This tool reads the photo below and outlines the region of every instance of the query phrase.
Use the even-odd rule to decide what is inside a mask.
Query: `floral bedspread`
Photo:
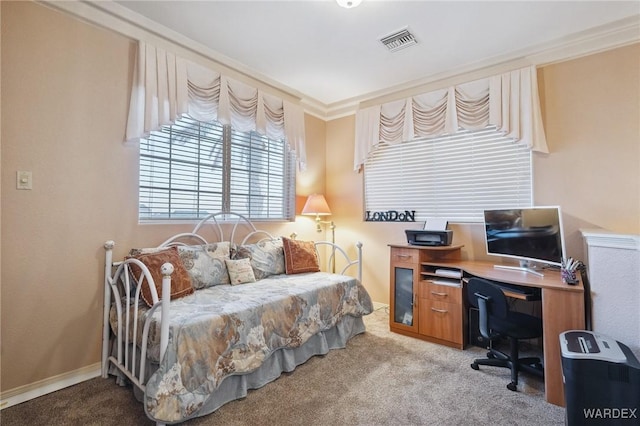
[[[372,312],[371,299],[362,285],[352,277],[321,272],[290,275],[279,275],[263,279],[253,283],[232,286],[222,285],[199,290],[189,296],[172,301],[169,346],[159,368],[147,383],[144,401],[148,415],[161,422],[174,422],[186,419],[199,409],[226,376],[250,372],[256,369],[277,349],[299,347],[315,334],[333,327],[346,315],[361,316]]]

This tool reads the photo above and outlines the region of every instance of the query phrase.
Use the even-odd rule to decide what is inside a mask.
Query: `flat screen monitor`
[[[522,269],[534,267],[530,262],[535,262],[539,264],[561,266],[565,253],[561,212],[559,206],[539,207],[484,210],[484,219],[487,254],[512,258],[520,260],[520,265]]]

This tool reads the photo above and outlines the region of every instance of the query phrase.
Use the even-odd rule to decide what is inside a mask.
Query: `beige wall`
[[[133,41],[109,31],[94,27],[32,2],[2,2],[2,153],[1,259],[2,285],[1,326],[2,392],[97,363],[100,358],[104,255],[102,244],[109,239],[116,240],[115,256],[122,256],[131,247],[158,244],[174,233],[190,230],[193,225],[137,225],[137,149],[122,145],[127,114],[135,45]],[[298,174],[298,193],[302,199],[311,192],[324,192],[325,154],[325,122],[308,115],[305,120],[309,163],[307,171]],[[299,217],[297,222],[262,226],[275,234],[288,235],[295,230],[301,239],[318,239],[312,217]],[[17,170],[33,171],[33,191],[17,191],[15,174]]]
[[[96,364],[100,357],[103,269],[103,241],[116,240],[116,256],[122,256],[130,247],[157,244],[174,232],[188,230],[189,226],[137,225],[137,149],[122,146],[131,81],[134,42],[117,34],[91,26],[35,3],[1,2],[1,75],[2,90],[1,163],[1,324],[2,392]],[[582,257],[582,245],[576,230],[581,227],[604,227],[620,232],[640,233],[638,126],[638,45],[544,68],[540,71],[544,113],[552,155],[535,155],[535,197],[537,204],[559,204],[564,208],[570,255]],[[364,242],[364,283],[375,301],[388,303],[388,242],[403,242],[403,224],[363,222],[362,175],[352,172],[354,116],[326,122],[306,115],[308,170],[297,175],[298,212],[309,193],[326,193],[336,224],[336,238],[339,243]],[[464,243],[467,258],[484,256],[481,226],[453,225],[456,243]],[[295,231],[301,239],[323,239],[325,235],[316,235],[312,217],[298,217],[295,223],[265,225],[274,234],[287,235]],[[33,171],[34,190],[16,191],[16,170]]]
[[[96,30],[31,3],[2,3],[2,10],[2,204],[2,390],[8,389],[95,363],[99,359],[100,277],[100,241],[119,237],[133,230],[129,223],[118,235],[109,236],[118,215],[108,213],[120,210],[123,217],[133,217],[135,204],[126,202],[133,192],[126,185],[135,175],[134,151],[117,147],[126,114],[125,104],[130,77],[129,66],[133,43],[109,33]],[[16,170],[33,171],[33,191],[16,191]]]
[[[568,223],[567,237],[573,245],[578,238],[576,227],[597,227],[620,233],[640,234],[640,43],[544,68],[539,72],[544,124],[551,155],[535,157],[534,169],[536,202],[558,203],[563,207]]]

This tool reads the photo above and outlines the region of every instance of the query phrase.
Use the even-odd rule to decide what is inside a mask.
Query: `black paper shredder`
[[[566,408],[566,418],[568,426],[587,425],[640,425],[640,363],[628,346],[611,338],[591,331],[571,330],[560,333],[561,356]]]

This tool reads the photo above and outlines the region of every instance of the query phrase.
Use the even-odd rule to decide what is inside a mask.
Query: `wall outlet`
[[[32,188],[32,172],[28,171],[17,171],[17,189],[20,190],[31,190]]]

